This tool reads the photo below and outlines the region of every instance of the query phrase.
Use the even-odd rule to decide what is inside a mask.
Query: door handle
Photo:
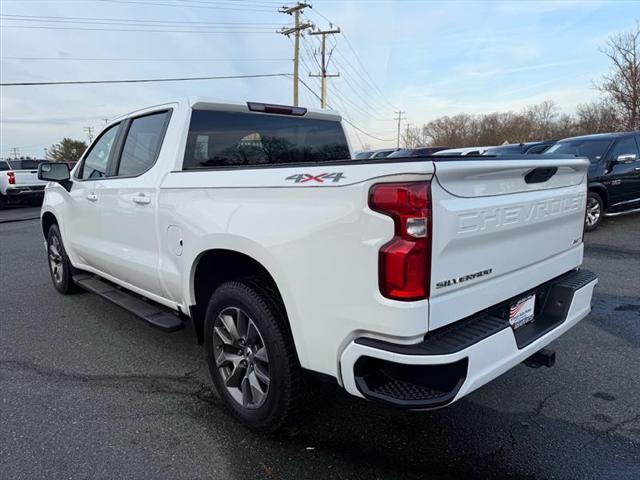
[[[636,171],[640,171],[640,167],[635,167],[634,170]]]
[[[139,205],[143,205],[150,204],[151,199],[147,196],[146,195],[141,193],[134,197],[133,196],[133,201]]]
[[[90,201],[92,202],[96,202],[98,200],[98,196],[94,193],[90,193],[92,194],[88,194],[86,198]]]

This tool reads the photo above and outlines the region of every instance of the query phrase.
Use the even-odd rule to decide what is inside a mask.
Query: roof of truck
[[[206,97],[188,97],[190,107],[194,109],[217,110],[247,112],[251,112],[249,108],[247,104],[252,103],[294,108],[296,108],[290,105],[277,104],[266,102],[249,101],[245,102],[222,102],[218,100]],[[336,112],[329,110],[324,110],[300,106],[300,108],[304,108],[308,111],[300,118],[311,118],[337,121],[341,121],[342,117]],[[261,113],[263,114],[274,114],[272,113]],[[251,113],[259,113],[261,112],[253,112]]]
[[[122,119],[133,115],[139,113],[147,112],[151,110],[162,108],[167,108],[177,104],[181,104],[193,109],[247,112],[266,115],[273,115],[274,113],[253,112],[249,110],[248,103],[252,103],[294,108],[293,106],[263,102],[256,102],[252,101],[244,102],[224,102],[212,97],[200,96],[184,97],[175,100],[138,109],[119,116],[110,121],[110,124]],[[341,121],[342,117],[336,112],[329,110],[324,110],[300,106],[308,111],[298,118],[307,118],[337,121]]]

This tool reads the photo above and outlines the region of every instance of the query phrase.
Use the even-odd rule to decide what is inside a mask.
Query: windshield
[[[33,170],[37,169],[39,164],[43,162],[41,160],[23,159],[25,160],[7,160],[7,162],[13,170]]]
[[[544,154],[565,154],[586,157],[593,163],[598,162],[604,155],[609,148],[613,140],[603,139],[584,139],[582,140],[568,140],[557,143],[544,152]]]

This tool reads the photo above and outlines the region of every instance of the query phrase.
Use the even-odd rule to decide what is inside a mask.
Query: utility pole
[[[93,135],[94,127],[88,126],[86,127],[84,127],[84,129],[87,133],[89,139],[89,143],[91,143],[93,140]]]
[[[294,16],[294,27],[284,27],[276,32],[288,36],[294,33],[294,53],[293,90],[293,105],[298,106],[299,95],[298,94],[299,72],[299,48],[301,32],[314,26],[311,22],[300,23],[300,13],[306,8],[311,6],[309,4],[302,2],[297,2],[297,4],[291,7],[283,7],[278,10],[281,13],[285,13]]]
[[[393,120],[397,120],[398,124],[397,125],[397,147],[399,150],[400,140],[400,131],[401,127],[402,115],[406,113],[407,112],[401,111],[397,111],[399,112],[395,112],[398,116]]]
[[[310,77],[321,77],[321,108],[326,108],[327,100],[327,77],[339,77],[339,73],[335,74],[327,74],[328,63],[329,63],[333,49],[327,56],[326,54],[326,36],[328,35],[340,33],[340,28],[339,28],[329,30],[312,32],[308,35],[322,35],[321,46],[321,70],[320,74],[312,75],[314,74],[309,73]]]
[[[410,127],[412,124],[407,122],[405,125],[405,148],[409,148],[409,137]]]
[[[14,159],[16,160],[18,159],[18,155],[19,149],[17,147],[14,147],[10,150],[12,150]]]
[[[107,125],[109,120],[108,118],[104,118],[101,120],[104,120],[105,125]]]
[[[48,158],[48,150],[45,146],[44,151],[44,159],[47,160]]]

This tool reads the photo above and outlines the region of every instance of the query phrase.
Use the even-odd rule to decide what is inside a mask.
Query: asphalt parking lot
[[[427,413],[398,411],[350,397],[334,386],[323,386],[309,403],[306,417],[297,428],[274,436],[257,435],[237,424],[222,408],[211,389],[202,351],[190,327],[170,335],[152,329],[118,307],[89,293],[63,297],[51,286],[40,229],[37,208],[22,208],[0,211],[0,479],[83,478],[345,479],[586,478],[640,479],[640,214],[607,219],[600,230],[586,236],[585,266],[600,274],[592,315],[551,345],[557,351],[557,364],[553,369],[518,367],[449,408]]]

